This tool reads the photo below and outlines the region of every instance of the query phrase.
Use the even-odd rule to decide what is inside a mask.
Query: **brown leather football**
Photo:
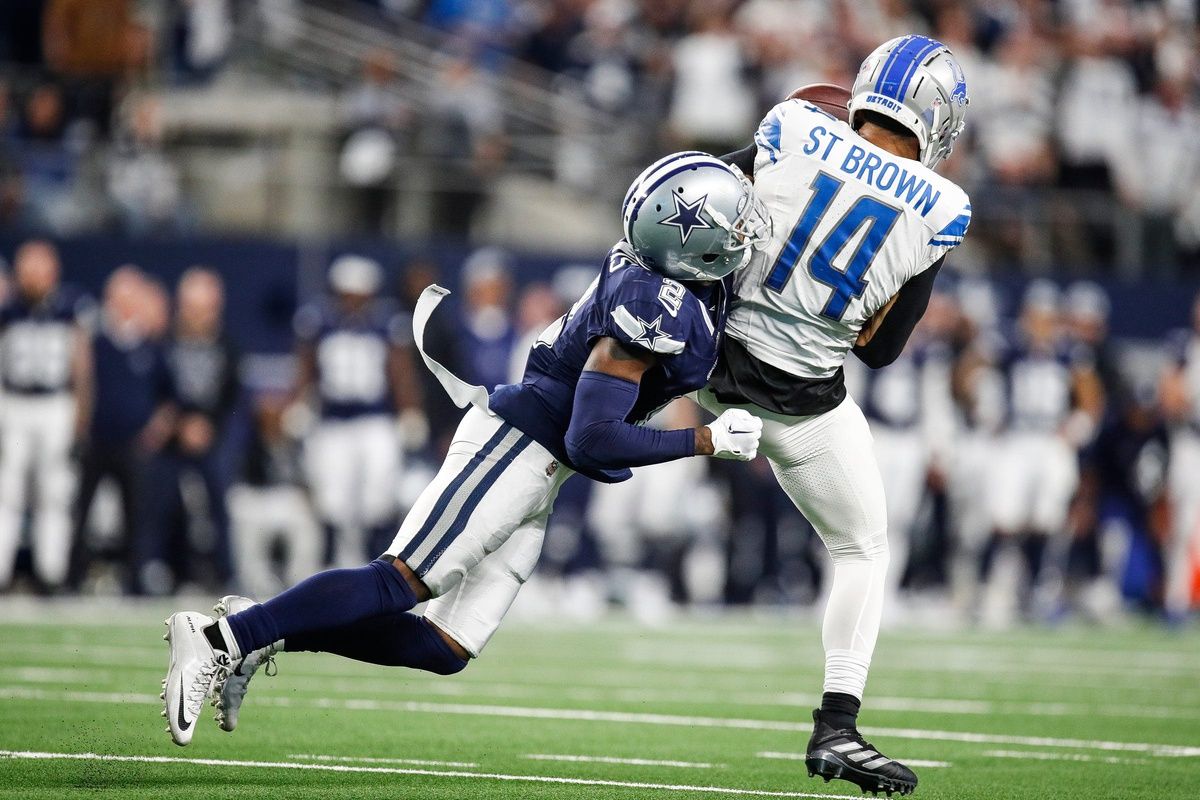
[[[825,83],[815,83],[797,89],[790,94],[787,99],[802,99],[814,105],[841,120],[848,122],[849,118],[848,105],[850,98],[850,92],[841,86]]]

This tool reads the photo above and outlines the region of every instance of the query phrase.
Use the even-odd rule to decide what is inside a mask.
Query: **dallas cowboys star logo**
[[[686,203],[680,195],[674,194],[675,213],[671,216],[659,221],[658,224],[677,227],[681,236],[681,244],[685,245],[692,231],[697,228],[709,229],[713,227],[709,222],[701,217],[700,213],[707,199],[707,194],[701,197],[691,204]]]
[[[632,339],[634,341],[643,344],[649,349],[653,351],[657,342],[661,339],[670,339],[669,334],[661,330],[662,316],[658,316],[653,322],[648,323],[639,317],[635,318],[642,331]]]

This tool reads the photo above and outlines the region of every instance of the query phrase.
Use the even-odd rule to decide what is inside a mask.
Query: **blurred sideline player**
[[[596,536],[611,598],[621,601],[635,618],[651,624],[661,623],[669,613],[671,601],[684,602],[687,598],[683,570],[683,560],[697,532],[705,526],[700,519],[712,504],[703,502],[708,463],[698,459],[682,459],[648,466],[636,471],[630,480],[618,483],[597,483],[587,508],[587,521]],[[676,400],[660,412],[650,424],[670,428],[694,426],[699,422],[695,405],[686,400]]]
[[[810,774],[850,780],[865,790],[911,792],[918,781],[910,769],[880,753],[857,733],[857,719],[887,591],[889,549],[884,489],[865,416],[845,390],[843,362],[851,350],[871,368],[895,362],[925,309],[943,257],[963,240],[972,214],[966,193],[932,169],[948,155],[963,127],[968,97],[962,69],[944,44],[914,34],[887,41],[864,59],[848,101],[849,125],[804,99],[788,99],[771,110],[761,123],[752,146],[726,157],[754,173],[756,191],[771,212],[773,241],[737,279],[737,294],[720,363],[700,402],[713,413],[730,407],[747,409],[764,420],[762,449],[784,490],[821,536],[834,565],[822,636],[826,654],[824,692],[805,760]]]
[[[253,403],[254,421],[241,478],[231,489],[229,499],[238,580],[244,591],[257,596],[271,596],[320,569],[323,548],[320,527],[314,516],[303,472],[300,441],[287,426],[285,398],[265,392]],[[274,569],[274,552],[279,544],[283,544],[282,582]]]
[[[71,451],[89,424],[92,370],[89,326],[90,302],[60,285],[60,261],[54,246],[44,241],[30,241],[17,250],[14,266],[15,292],[0,310],[0,355],[5,397],[0,416],[0,436],[4,445],[0,457],[0,589],[10,582],[27,507],[31,511],[33,564],[36,577],[47,588],[57,588],[66,581],[71,547],[71,506],[78,485]],[[30,504],[27,496],[36,485],[36,500]]]
[[[188,744],[205,698],[215,692],[220,726],[232,731],[251,675],[277,648],[331,652],[368,662],[417,668],[441,674],[458,672],[485,647],[538,561],[548,517],[561,484],[576,471],[603,482],[628,480],[632,467],[701,455],[747,460],[755,457],[762,423],[743,410],[730,410],[707,426],[661,431],[638,425],[672,398],[700,388],[712,373],[729,306],[729,278],[770,234],[765,212],[744,176],[711,156],[695,152],[670,155],[643,171],[623,201],[625,238],[610,251],[595,282],[564,317],[549,326],[532,350],[523,382],[489,390],[460,380],[425,355],[426,363],[460,406],[470,405],[441,469],[410,511],[385,556],[362,568],[324,571],[259,606],[243,598],[226,598],[218,607],[232,614],[216,620],[190,612],[175,613],[167,622],[172,662],[163,686],[168,729],[177,745]],[[432,285],[418,306],[414,326],[420,348],[426,320],[447,292]],[[418,602],[432,598],[423,618],[408,613]]]
[[[1161,392],[1161,399],[1171,427],[1168,491],[1172,508],[1172,520],[1170,542],[1167,549],[1164,605],[1169,619],[1174,622],[1183,622],[1192,606],[1193,581],[1196,570],[1200,569],[1200,294],[1192,308],[1192,328],[1178,343],[1175,360],[1164,377]]]
[[[1049,541],[1065,532],[1069,508],[1079,482],[1078,450],[1094,438],[1103,408],[1103,390],[1088,353],[1081,347],[1071,347],[1062,335],[1059,291],[1052,283],[1037,280],[1026,289],[1014,342],[998,357],[1005,388],[1005,437],[994,464],[990,487],[990,505],[995,533],[984,555],[981,576],[987,582],[998,550],[1009,542],[1018,545],[1025,562],[1029,591],[1003,595],[1021,597],[1025,614],[1033,611],[1033,590],[1039,587]],[[984,608],[985,615],[993,615],[993,609]]]
[[[946,418],[950,425],[947,441],[936,451],[940,470],[944,476],[951,524],[956,536],[950,579],[955,608],[967,615],[975,611],[981,558],[994,530],[988,497],[1000,442],[999,434],[1004,412],[1004,380],[996,366],[995,350],[998,346],[996,298],[988,285],[981,281],[964,281],[957,287],[956,298],[961,313],[957,317],[954,334],[956,355],[951,366],[949,386],[952,408]]]
[[[320,419],[306,442],[305,459],[315,505],[327,534],[325,564],[359,564],[366,552],[381,552],[394,531],[398,513],[398,487],[402,459],[396,414],[411,427],[421,428],[420,392],[410,348],[411,340],[407,316],[376,296],[384,280],[381,268],[374,260],[348,254],[333,261],[328,278],[334,296],[300,308],[295,319],[299,361],[295,400],[314,394]]]

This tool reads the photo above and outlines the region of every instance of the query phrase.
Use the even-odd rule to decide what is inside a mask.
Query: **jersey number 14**
[[[862,296],[867,287],[864,277],[870,267],[879,248],[902,212],[872,197],[862,196],[854,203],[808,258],[808,272],[815,280],[833,288],[821,314],[836,321],[843,317],[851,300]],[[765,285],[774,292],[782,292],[789,281],[800,257],[807,249],[814,232],[845,183],[821,171],[810,185],[813,193],[766,278]],[[867,227],[844,270],[837,269],[832,262],[865,224]]]

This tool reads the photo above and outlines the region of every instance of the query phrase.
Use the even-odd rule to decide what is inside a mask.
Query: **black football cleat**
[[[833,779],[842,779],[855,784],[865,792],[907,795],[915,790],[918,780],[915,774],[901,763],[883,755],[860,735],[856,729],[836,729],[822,721],[818,711],[813,711],[814,729],[808,745],[805,761],[810,777],[819,776],[827,782]]]

